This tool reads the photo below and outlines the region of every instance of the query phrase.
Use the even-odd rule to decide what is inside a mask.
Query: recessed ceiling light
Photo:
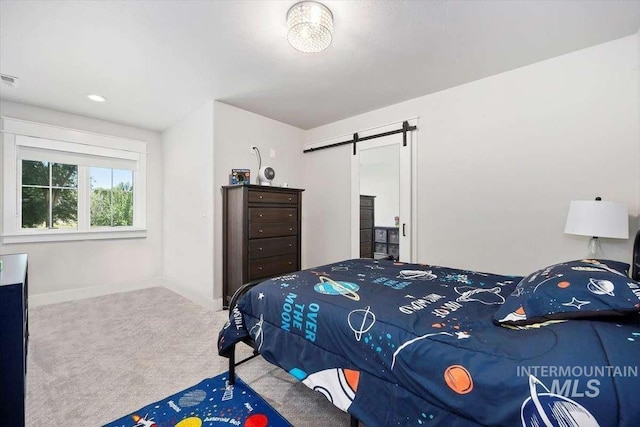
[[[104,102],[108,99],[106,97],[96,94],[88,94],[85,96],[91,100],[97,102]]]

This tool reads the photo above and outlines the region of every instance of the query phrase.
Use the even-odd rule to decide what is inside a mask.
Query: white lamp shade
[[[620,202],[606,201],[572,201],[570,205],[564,233],[569,234],[599,237],[625,239],[629,239],[628,212],[626,204]]]

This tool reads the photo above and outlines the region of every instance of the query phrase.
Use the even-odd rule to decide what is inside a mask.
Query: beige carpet
[[[30,339],[28,359],[26,425],[32,427],[77,427],[99,426],[227,370],[227,359],[219,357],[216,350],[217,335],[226,320],[228,312],[212,312],[164,288],[152,288],[143,290],[33,308],[29,311]],[[349,416],[331,405],[323,396],[310,390],[283,371],[259,358],[237,367],[237,374],[295,426],[349,426]],[[241,344],[240,356],[250,354],[249,348]]]

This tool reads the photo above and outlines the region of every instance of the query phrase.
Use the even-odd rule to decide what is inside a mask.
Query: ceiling
[[[324,1],[334,14],[334,39],[329,49],[316,55],[297,52],[286,43],[286,11],[296,1],[0,1],[0,72],[20,78],[17,89],[0,85],[1,98],[160,131],[183,118],[211,98],[302,128],[307,129],[577,50],[637,33],[640,23],[640,1]],[[100,93],[109,99],[100,105],[86,99],[86,93]]]

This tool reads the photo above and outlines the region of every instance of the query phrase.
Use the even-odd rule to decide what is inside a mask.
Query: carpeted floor
[[[218,356],[216,350],[217,334],[226,320],[228,312],[212,312],[164,288],[151,288],[143,290],[33,308],[29,313],[30,340],[28,359],[26,425],[30,427],[81,427],[102,425],[150,403],[180,391],[228,369],[227,360]],[[238,375],[295,426],[349,426],[349,416],[329,403],[323,396],[310,390],[283,371],[259,357],[237,368]],[[249,347],[239,345],[240,357],[250,355]]]

